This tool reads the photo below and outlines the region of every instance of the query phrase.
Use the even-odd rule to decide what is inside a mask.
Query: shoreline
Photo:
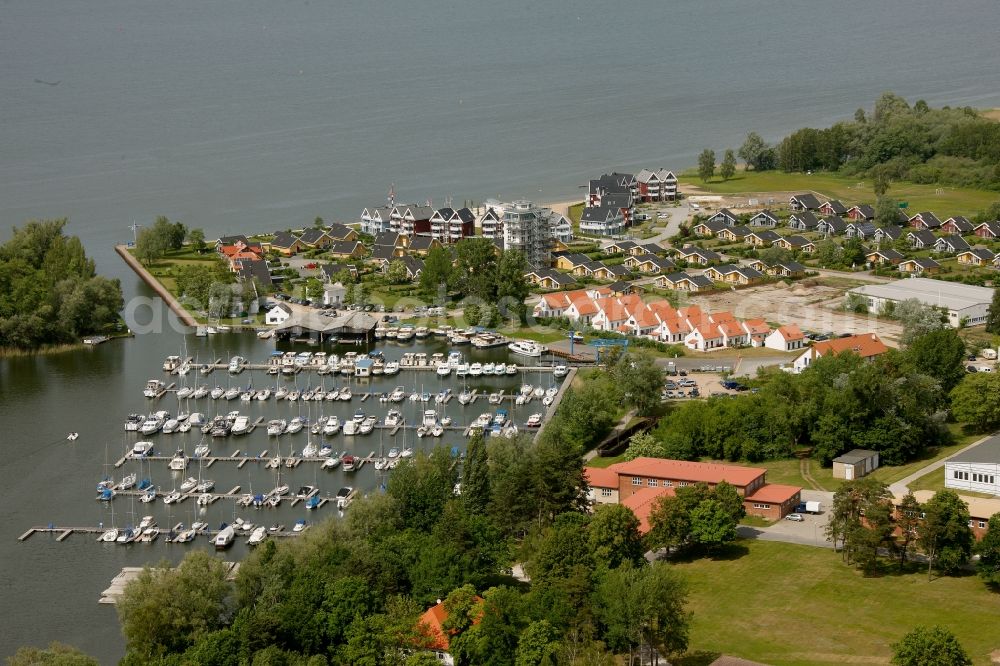
[[[148,286],[154,290],[157,294],[179,318],[184,325],[195,327],[199,325],[197,321],[158,280],[143,267],[128,250],[127,246],[120,244],[115,244],[114,249],[125,262]]]

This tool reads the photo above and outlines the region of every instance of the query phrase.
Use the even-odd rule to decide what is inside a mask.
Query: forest
[[[814,170],[839,171],[885,183],[898,179],[917,183],[1000,190],[1000,123],[982,116],[977,110],[970,107],[952,108],[931,108],[923,99],[911,104],[896,94],[888,92],[879,97],[872,110],[858,109],[853,120],[840,122],[823,129],[803,128],[793,132],[774,145],[768,145],[755,133],[751,132],[739,153],[750,169],[764,170],[776,168],[789,172],[804,172]]]
[[[104,331],[118,322],[123,300],[119,281],[97,276],[93,259],[88,258],[79,238],[63,234],[67,219],[31,221],[22,227],[13,229],[12,237],[0,247],[0,348],[35,349],[44,345],[77,342],[81,336]]]

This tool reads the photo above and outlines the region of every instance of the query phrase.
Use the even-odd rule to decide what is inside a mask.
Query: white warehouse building
[[[994,435],[973,448],[957,454],[945,462],[945,487],[951,489],[971,491],[996,495],[1000,495],[1000,436]]]
[[[956,328],[964,321],[965,325],[972,326],[985,323],[994,291],[990,288],[926,278],[908,278],[884,284],[864,285],[851,289],[849,293],[859,295],[866,299],[869,312],[880,313],[888,302],[897,303],[910,299],[915,299],[926,305],[941,308],[947,312],[949,324]]]

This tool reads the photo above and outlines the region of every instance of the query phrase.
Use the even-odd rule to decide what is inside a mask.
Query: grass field
[[[791,459],[767,461],[754,465],[768,469],[766,480],[770,483],[793,485],[801,486],[806,489],[814,488],[802,475],[801,468],[801,461],[795,457]],[[832,475],[832,468],[821,467],[815,460],[806,459],[807,468],[810,474],[822,490],[833,492],[837,490],[844,481],[840,479],[834,479]]]
[[[839,200],[848,205],[859,203],[874,203],[876,199],[871,180],[831,173],[786,173],[779,171],[755,172],[738,171],[730,181],[723,181],[717,177],[707,183],[702,183],[694,170],[683,172],[679,177],[680,186],[696,187],[708,193],[727,194],[806,191],[814,191]],[[1000,199],[1000,192],[950,187],[938,188],[932,185],[922,185],[904,182],[893,182],[887,195],[899,201],[906,201],[912,213],[927,210],[934,212],[942,220],[953,215],[971,216],[986,208],[989,204]]]
[[[940,468],[929,473],[919,478],[908,485],[911,491],[924,490],[929,490],[935,492],[945,489],[945,472],[944,468]],[[995,499],[995,495],[966,490],[958,491],[963,495],[991,499]]]
[[[952,433],[955,443],[949,446],[933,449],[928,449],[923,456],[905,465],[881,467],[869,475],[887,484],[891,484],[902,479],[934,462],[950,455],[985,436],[981,434],[970,434],[963,432],[961,425],[957,424],[949,424],[948,426]]]
[[[739,541],[733,549],[739,552],[730,559],[702,559],[675,565],[690,583],[689,609],[693,612],[689,650],[693,652],[721,653],[778,665],[853,663],[887,664],[891,657],[891,644],[917,625],[942,625],[954,632],[976,664],[990,664],[989,651],[1000,647],[1000,632],[984,628],[1000,626],[1000,596],[989,591],[977,577],[939,578],[929,582],[923,570],[899,575],[893,570],[878,578],[865,578],[842,562],[839,555],[828,549],[764,541]]]

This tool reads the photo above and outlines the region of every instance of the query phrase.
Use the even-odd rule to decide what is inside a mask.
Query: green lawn
[[[682,173],[679,177],[681,186],[694,186],[710,193],[726,194],[780,192],[815,191],[848,204],[863,203],[874,204],[876,197],[873,190],[871,179],[861,179],[833,173],[785,173],[780,171],[752,172],[739,171],[732,179],[724,182],[717,177],[707,183],[702,183],[694,170]],[[973,215],[984,209],[991,203],[1000,199],[1000,192],[952,187],[938,188],[933,185],[921,185],[899,181],[893,182],[887,194],[897,200],[908,202],[911,213],[927,210],[933,211],[942,220],[953,215]]]
[[[767,482],[774,483],[799,486],[806,489],[812,489],[812,485],[802,476],[800,460],[796,458],[789,459],[765,461],[754,466],[762,467],[767,469]],[[832,492],[837,490],[844,481],[840,479],[834,479],[832,475],[832,468],[821,467],[815,460],[807,459],[808,469],[812,477],[823,490]]]
[[[598,456],[586,462],[585,465],[590,467],[601,468],[607,468],[616,463],[624,461],[624,453],[616,456],[610,456],[604,457]]]
[[[910,491],[925,490],[936,492],[945,488],[945,472],[944,468],[939,468],[919,478],[909,485]],[[963,495],[986,498],[995,498],[995,496],[988,494],[965,490],[959,491]]]
[[[780,666],[798,664],[889,663],[892,644],[917,625],[942,625],[955,633],[976,664],[990,664],[989,652],[1000,646],[1000,633],[984,628],[1000,626],[1000,596],[988,591],[977,577],[939,578],[929,582],[924,571],[897,575],[893,571],[879,578],[865,578],[842,562],[839,555],[828,549],[764,541],[740,541],[733,550],[746,549],[746,554],[728,559],[702,559],[677,564],[675,568],[687,578],[690,586],[689,608],[693,613],[689,650],[722,653]]]

